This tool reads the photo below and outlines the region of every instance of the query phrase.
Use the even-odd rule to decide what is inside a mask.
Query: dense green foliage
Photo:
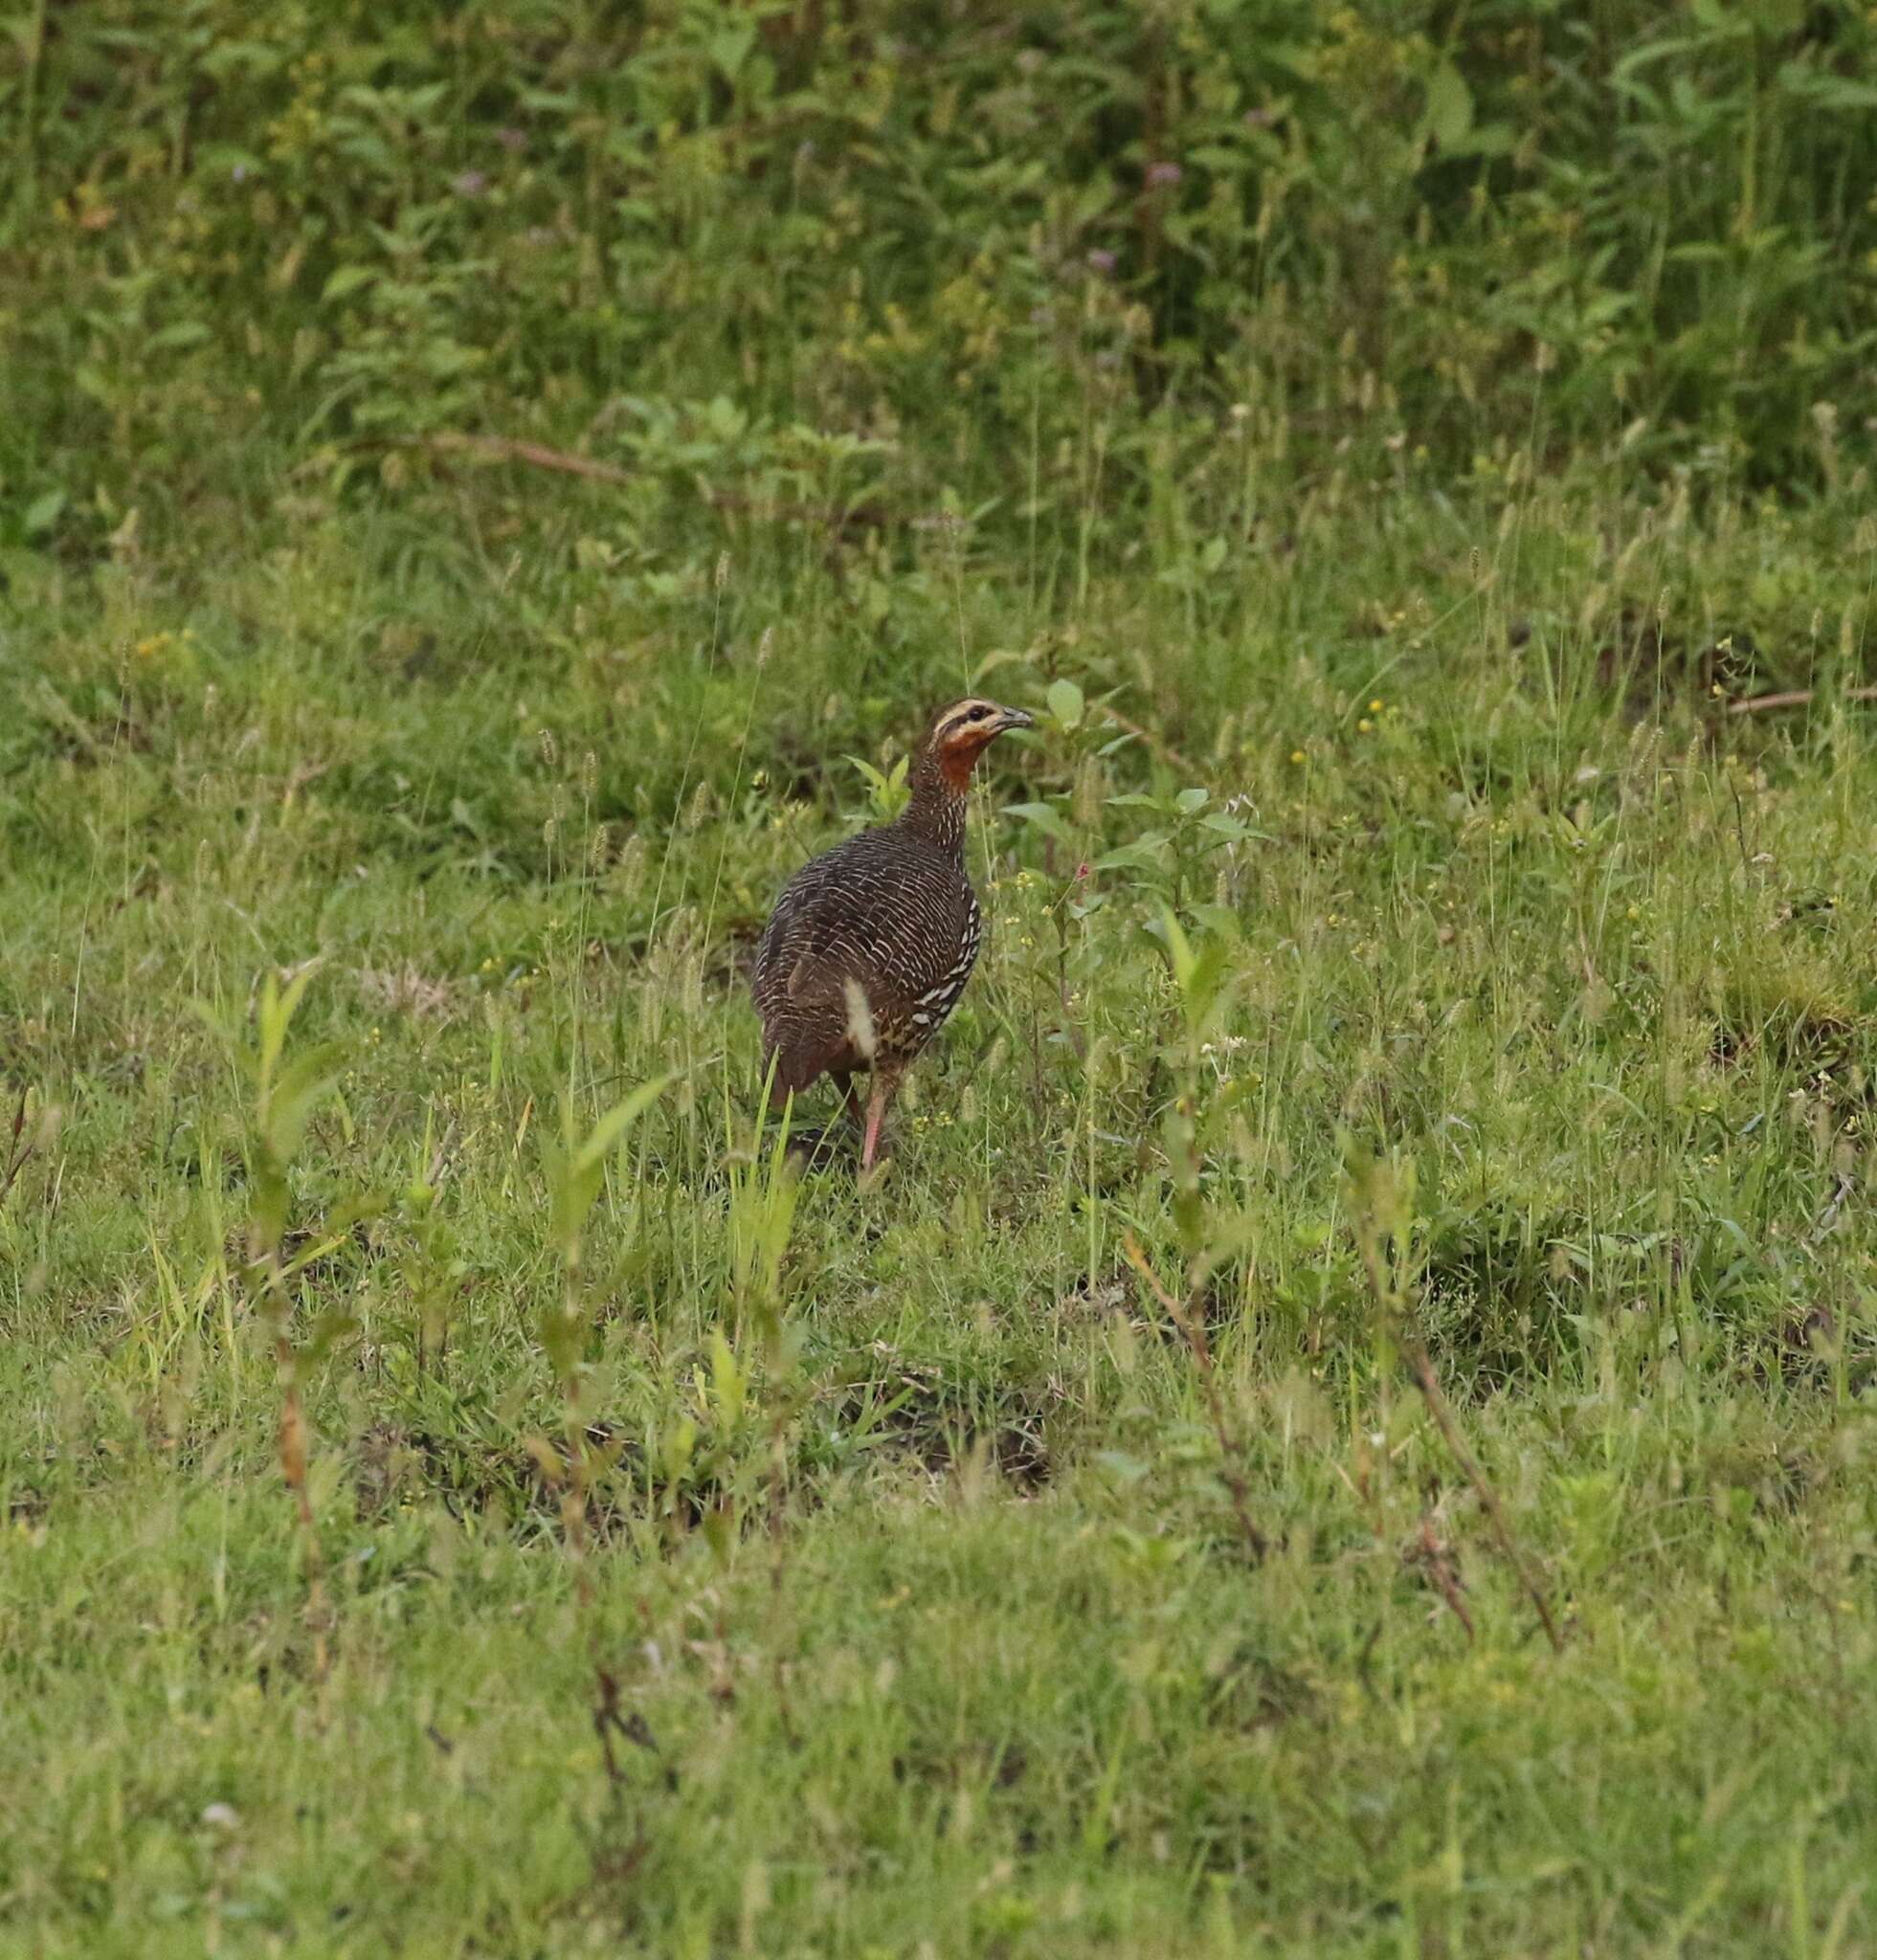
[[[617,520],[637,542],[677,479],[739,503],[876,495],[909,517],[947,490],[1055,529],[1073,523],[1100,476],[1099,523],[1126,525],[1150,486],[1212,506],[1241,484],[1244,441],[1275,471],[1417,479],[1523,450],[1541,467],[1589,441],[1686,469],[1704,486],[1832,478],[1847,442],[1867,451],[1877,299],[1877,25],[1854,0],[1524,5],[1316,7],[1295,0],[968,11],[899,3],[608,6],[574,0],[443,8],[426,0],[253,7],[240,0],[43,2],[17,14],[0,93],[11,189],[0,268],[0,457],[12,533],[95,539],[114,507],[182,522],[202,493],[251,494],[258,455],[411,466],[370,444],[455,430],[568,441],[630,464],[639,482]],[[1218,441],[1228,403],[1244,425]]]
[[[0,1951],[42,1953],[1538,1954],[1868,1955],[1877,1851],[1877,1226],[1868,1202],[1877,1011],[1868,457],[1877,168],[1872,16],[1849,6],[962,8],[15,2],[0,81]],[[764,1131],[743,964],[771,895],[803,856],[886,809],[923,711],[969,683],[1039,714],[994,751],[970,850],[992,928],[972,991],[905,1094],[884,1173],[793,1169]]]

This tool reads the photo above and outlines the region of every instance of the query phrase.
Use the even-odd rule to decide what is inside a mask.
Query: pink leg
[[[874,1164],[882,1122],[890,1091],[890,1081],[884,1072],[876,1072],[868,1101],[861,1163],[862,1171],[870,1169]]]

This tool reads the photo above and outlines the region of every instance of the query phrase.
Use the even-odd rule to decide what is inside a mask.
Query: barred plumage
[[[964,808],[972,770],[982,750],[1004,729],[1031,724],[1026,712],[970,698],[935,715],[913,767],[909,806],[895,822],[861,833],[802,867],[786,884],[757,947],[751,991],[764,1028],[765,1063],[774,1060],[774,1095],[802,1091],[826,1073],[842,1092],[850,1117],[864,1123],[863,1168],[874,1162],[882,1118],[902,1074],[947,1019],[971,975],[982,934],[982,916],[964,867]],[[873,1086],[863,1120],[850,1079],[870,1070]]]

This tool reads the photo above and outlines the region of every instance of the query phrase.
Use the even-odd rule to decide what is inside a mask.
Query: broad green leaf
[[[574,1155],[572,1167],[576,1174],[584,1174],[599,1168],[625,1133],[654,1103],[675,1079],[675,1074],[667,1073],[637,1087],[600,1117],[587,1140]]]
[[[271,970],[264,975],[257,1013],[258,1036],[258,1077],[263,1085],[271,1082],[281,1055],[289,1026],[321,962],[314,960],[302,965],[282,989],[278,974]]]
[[[1094,860],[1091,869],[1097,872],[1118,870],[1156,871],[1160,869],[1159,846],[1137,843],[1121,847],[1105,854]]]
[[[1163,902],[1159,908],[1158,928],[1167,949],[1176,983],[1184,993],[1195,968],[1195,954],[1189,938],[1171,907]]]
[[[1006,805],[1006,813],[1021,819],[1061,843],[1072,846],[1075,841],[1074,835],[1059,810],[1041,802]]]
[[[328,278],[322,292],[322,303],[330,303],[341,300],[377,278],[379,275],[377,268],[359,264],[348,264],[337,268]]]
[[[1424,126],[1443,150],[1456,149],[1463,144],[1472,128],[1474,110],[1471,91],[1457,67],[1446,63],[1437,70],[1429,81],[1424,115]]]
[[[335,1045],[325,1044],[296,1056],[268,1087],[264,1138],[278,1164],[288,1163],[297,1152],[312,1115],[320,1102],[335,1086],[342,1071],[343,1053]]]
[[[725,1428],[732,1428],[740,1421],[744,1409],[749,1380],[747,1372],[741,1368],[721,1329],[713,1329],[711,1343],[712,1399],[716,1417]]]
[[[23,525],[27,537],[35,537],[51,529],[66,506],[67,499],[66,492],[61,488],[55,488],[41,494],[27,506],[23,516]]]

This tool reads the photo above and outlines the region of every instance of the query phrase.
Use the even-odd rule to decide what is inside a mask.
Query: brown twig
[[[416,445],[440,454],[458,452],[480,455],[496,460],[522,462],[536,468],[575,476],[586,479],[623,485],[636,480],[631,473],[615,465],[589,457],[517,438],[439,431],[428,436],[415,439]]]
[[[633,1744],[659,1763],[666,1790],[675,1792],[679,1786],[679,1771],[664,1756],[658,1739],[641,1711],[622,1712],[620,1683],[617,1674],[599,1660],[595,1652],[594,1700],[591,1711],[592,1724],[601,1748],[604,1771],[615,1800],[622,1798],[627,1778],[614,1744],[614,1737]],[[642,1847],[644,1830],[641,1822],[636,1835]]]
[[[1369,1631],[1357,1655],[1356,1667],[1358,1680],[1365,1693],[1376,1705],[1381,1705],[1382,1699],[1374,1682],[1373,1658],[1383,1629],[1383,1619],[1377,1618]]]
[[[1269,1541],[1251,1515],[1249,1485],[1242,1469],[1242,1446],[1233,1435],[1218,1386],[1203,1323],[1190,1314],[1158,1280],[1131,1233],[1123,1237],[1123,1255],[1138,1273],[1172,1319],[1192,1351],[1221,1452],[1221,1472],[1240,1528],[1254,1562],[1262,1562],[1268,1552]]]
[[[1424,1346],[1412,1337],[1402,1344],[1402,1350],[1449,1449],[1473,1486],[1488,1515],[1502,1551],[1513,1567],[1554,1652],[1562,1652],[1564,1642],[1542,1586],[1518,1543],[1498,1494],[1464,1443]]]
[[[1469,1644],[1475,1639],[1474,1626],[1462,1595],[1464,1589],[1457,1567],[1447,1547],[1441,1542],[1434,1531],[1432,1517],[1422,1518],[1417,1542],[1409,1555],[1411,1562],[1419,1565],[1464,1628]]]
[[[308,1432],[300,1379],[299,1359],[292,1342],[292,1302],[278,1242],[255,1243],[251,1237],[250,1269],[271,1325],[274,1354],[281,1396],[277,1432],[277,1456],[283,1481],[289,1491],[301,1538],[306,1586],[305,1622],[313,1637],[313,1680],[322,1684],[328,1679],[329,1659],[324,1554],[308,1480]]]
[[[799,1751],[803,1744],[794,1720],[788,1667],[781,1637],[781,1622],[785,1608],[789,1550],[786,1510],[786,1412],[778,1397],[778,1411],[772,1434],[770,1523],[772,1550],[771,1572],[771,1605],[773,1644],[771,1656],[772,1678],[781,1732],[791,1749]]]
[[[518,438],[447,431],[417,436],[383,436],[365,438],[344,445],[353,451],[379,448],[417,449],[439,455],[469,454],[499,461],[508,461],[600,482],[623,485],[636,480],[633,475],[619,466],[582,455]],[[296,476],[324,468],[330,451],[306,459],[292,472]]]
[[[1100,711],[1123,729],[1140,740],[1158,756],[1185,770],[1194,771],[1195,767],[1179,750],[1109,704],[1103,703]]]
[[[1389,1331],[1413,1374],[1426,1405],[1450,1452],[1479,1498],[1503,1555],[1511,1565],[1555,1653],[1562,1651],[1564,1642],[1542,1586],[1526,1558],[1498,1494],[1464,1441],[1425,1347],[1408,1328],[1398,1299],[1385,1281],[1379,1264],[1378,1237],[1370,1220],[1370,1229],[1358,1234],[1368,1284],[1377,1308],[1389,1324]]]
[[[1732,702],[1727,704],[1726,713],[1732,717],[1760,712],[1811,705],[1816,697],[1816,690],[1807,688],[1774,692]],[[1843,690],[1843,698],[1850,702],[1877,702],[1877,687],[1865,686]]]
[[[20,1174],[35,1151],[37,1139],[22,1139],[28,1104],[29,1090],[22,1088],[9,1141],[5,1169],[0,1173],[0,1205],[5,1202]]]

